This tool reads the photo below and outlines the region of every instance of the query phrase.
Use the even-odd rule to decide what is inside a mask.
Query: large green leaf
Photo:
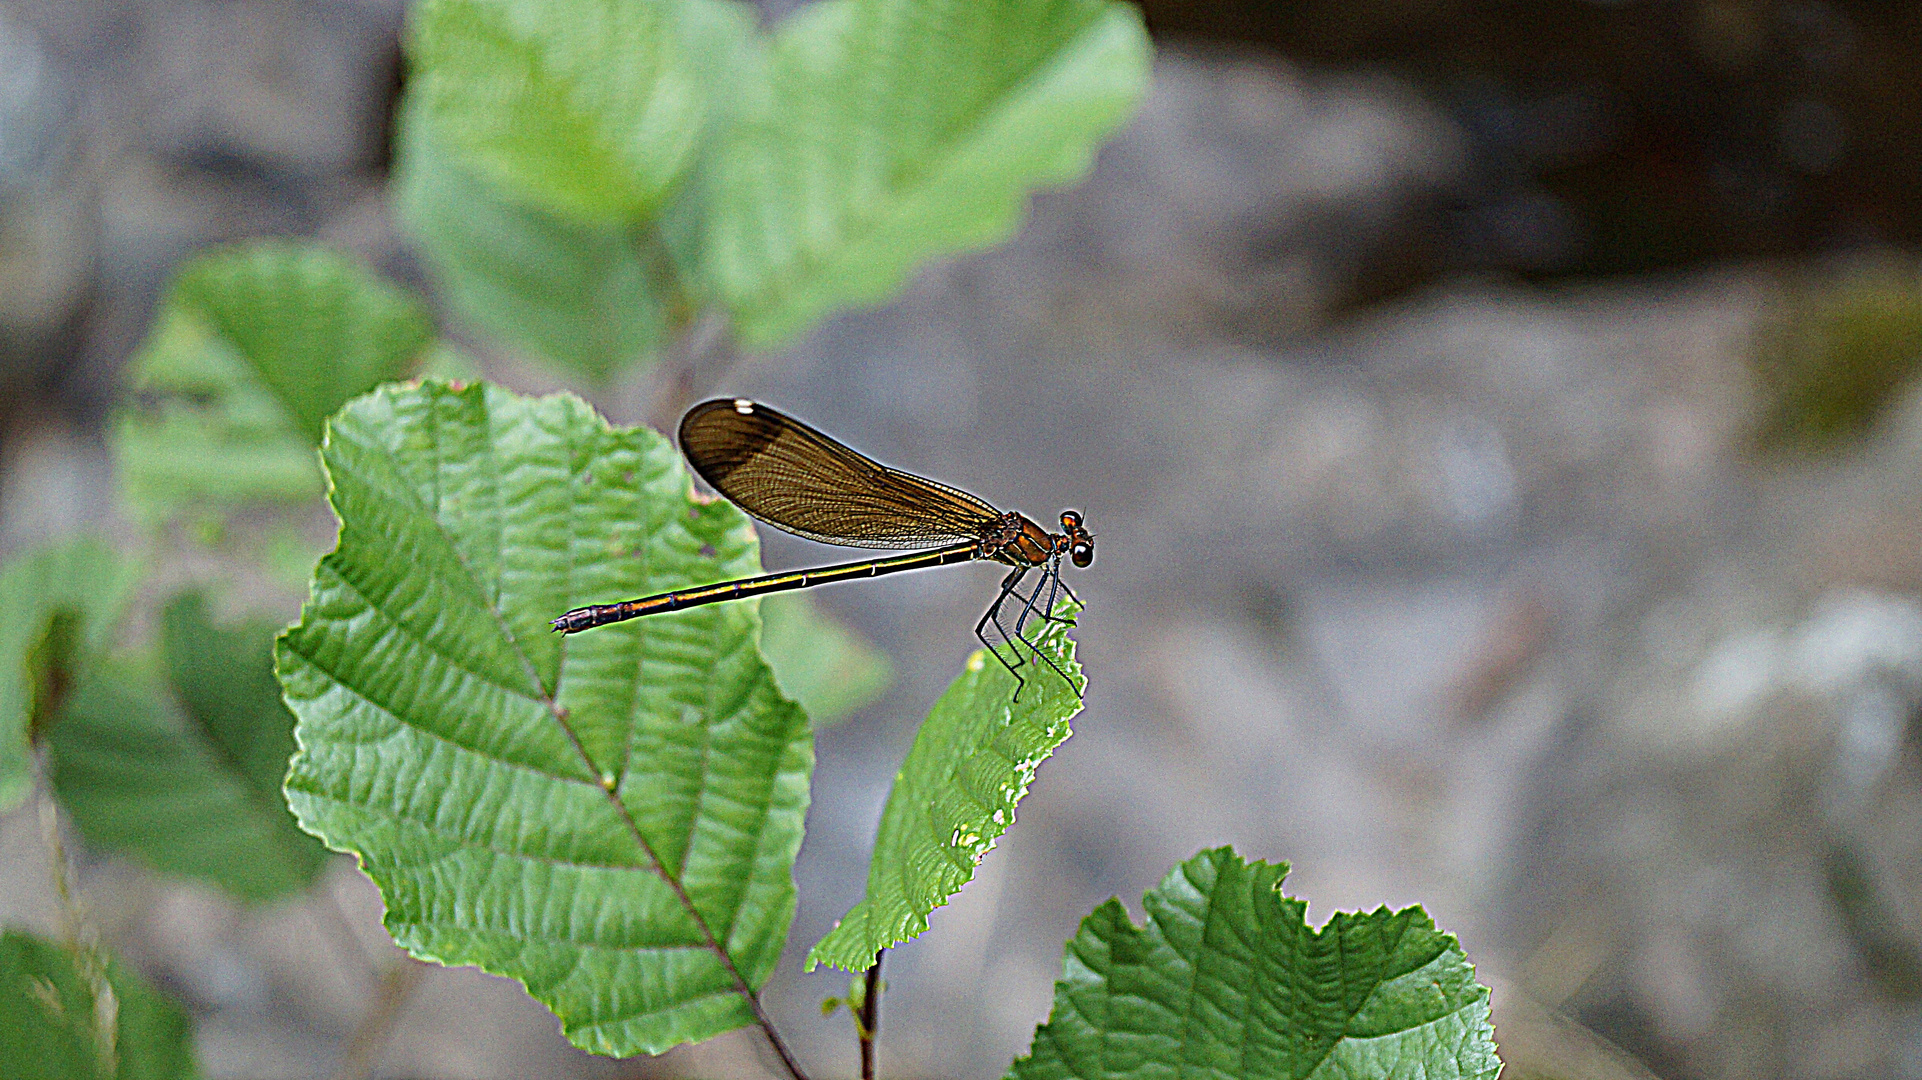
[[[1069,719],[1081,709],[1078,692],[1085,684],[1064,622],[1029,625],[1029,638],[1074,684],[1030,656],[1022,669],[1026,682],[1017,703],[1015,677],[985,652],[976,652],[930,712],[896,777],[878,830],[866,894],[808,954],[807,968],[823,963],[854,972],[871,967],[878,951],[912,939],[928,928],[928,916],[971,880],[980,861],[1010,825],[1038,767],[1070,734]],[[1065,600],[1055,614],[1069,619],[1080,609]]]
[[[1438,931],[1421,908],[1337,915],[1319,931],[1305,925],[1306,904],[1278,892],[1287,865],[1247,864],[1226,847],[1204,852],[1178,867],[1143,898],[1148,923],[1136,928],[1119,902],[1111,899],[1086,918],[1069,945],[1051,1016],[1037,1031],[1030,1056],[1017,1060],[1007,1075],[1014,1080],[1104,1080],[1123,1077],[1200,1076],[1219,1078],[1408,1078],[1412,1080],[1492,1080],[1498,1072],[1488,995],[1453,936]]]
[[[648,227],[583,223],[515,198],[504,186],[463,167],[443,146],[432,121],[409,102],[401,111],[394,185],[398,212],[423,250],[445,299],[478,328],[529,349],[599,387],[622,367],[651,357],[664,345],[669,306],[679,295],[673,269]]]
[[[0,932],[0,1070],[8,1080],[185,1080],[196,1075],[189,1023],[183,1012],[133,971],[95,951],[81,956],[19,930]],[[96,993],[103,983],[111,995]]]
[[[160,517],[187,503],[308,499],[321,489],[313,455],[324,419],[346,400],[406,371],[434,340],[428,312],[416,299],[330,251],[303,244],[274,241],[231,246],[202,255],[180,270],[147,339],[129,368],[133,398],[116,425],[116,462],[129,500],[145,517]]]
[[[1035,186],[1068,182],[1084,174],[1097,147],[1132,114],[1148,83],[1150,46],[1136,8],[1113,0],[825,0],[801,10],[781,26],[762,65],[742,64],[734,121],[699,170],[705,221],[686,258],[700,263],[705,284],[731,307],[740,337],[749,344],[769,344],[793,335],[839,307],[880,301],[898,289],[915,266],[932,257],[982,247],[1011,235]]]
[[[746,7],[703,0],[428,0],[414,9],[408,40],[413,72],[409,92],[439,131],[447,147],[489,178],[541,206],[583,221],[618,226],[643,219],[662,203],[693,157],[713,96],[725,86],[711,68],[752,26]]]
[[[137,578],[137,573],[99,539],[85,537],[36,549],[0,569],[0,813],[13,808],[25,797],[30,785],[30,745],[37,728],[53,716],[83,674],[91,654],[98,652],[112,632]]]
[[[273,627],[266,624],[212,625],[200,595],[189,592],[167,605],[160,630],[171,687],[153,673],[125,663],[99,667],[84,678],[49,732],[55,790],[90,846],[130,852],[161,871],[205,880],[247,901],[268,901],[306,889],[324,865],[326,850],[296,827],[279,791],[293,749],[293,719],[282,703],[272,667]]]
[[[805,709],[817,730],[878,699],[892,682],[892,666],[886,656],[840,621],[827,614],[804,593],[768,595],[759,602],[763,628],[760,648],[784,693]]]
[[[781,696],[755,647],[760,625],[752,605],[718,604],[560,637],[548,621],[573,608],[756,571],[756,543],[743,515],[727,503],[696,501],[674,448],[648,429],[612,429],[571,395],[529,400],[483,384],[461,390],[431,384],[384,388],[350,405],[331,421],[323,456],[341,529],[337,549],[322,560],[300,623],[282,635],[277,664],[300,744],[285,791],[303,825],[337,849],[355,851],[384,894],[387,929],[416,956],[515,977],[556,1013],[575,1044],[603,1054],[657,1052],[753,1022],[751,994],[775,968],[795,905],[791,868],[805,819],[813,747],[805,714]]]

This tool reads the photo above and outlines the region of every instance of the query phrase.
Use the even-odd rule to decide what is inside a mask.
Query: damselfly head
[[[1084,568],[1090,565],[1094,559],[1093,535],[1084,528],[1081,513],[1070,509],[1062,512],[1060,519],[1070,560],[1077,567]]]

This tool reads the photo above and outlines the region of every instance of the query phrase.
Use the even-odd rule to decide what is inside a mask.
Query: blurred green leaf
[[[708,67],[752,28],[752,14],[742,5],[699,0],[428,0],[414,8],[407,43],[413,71],[408,94],[461,163],[539,206],[574,220],[618,227],[645,219],[662,203],[694,155],[712,97],[725,86]]]
[[[777,964],[796,902],[791,872],[806,813],[813,746],[805,714],[781,696],[756,648],[760,625],[752,605],[718,604],[561,637],[548,622],[573,607],[756,572],[757,547],[743,514],[724,502],[697,502],[674,448],[648,429],[612,429],[571,395],[529,400],[483,384],[462,390],[428,385],[382,388],[334,417],[323,453],[341,531],[337,549],[322,561],[300,623],[282,636],[276,659],[300,745],[285,791],[303,825],[337,849],[355,851],[382,890],[389,932],[417,957],[513,976],[559,1016],[571,1042],[601,1054],[653,1053],[754,1022],[746,987],[759,988]]]
[[[220,628],[210,623],[201,595],[187,592],[170,603],[162,614],[162,652],[170,680],[125,662],[99,666],[83,679],[48,734],[55,791],[91,847],[129,852],[163,872],[204,880],[250,903],[272,900],[306,890],[324,865],[327,851],[297,827],[279,792],[293,748],[293,719],[281,702],[271,663],[275,626],[260,622]]]
[[[929,915],[972,879],[979,863],[1011,823],[1038,767],[1070,734],[1069,719],[1082,708],[1077,692],[1085,686],[1065,624],[1051,621],[1028,631],[1037,646],[1074,681],[1074,686],[1029,656],[1019,702],[1013,701],[1016,681],[1003,665],[978,650],[932,709],[896,778],[880,822],[865,895],[808,954],[807,969],[823,963],[850,971],[864,971],[873,964],[877,951],[914,938],[927,929]],[[1064,600],[1055,614],[1070,619],[1079,608]]]
[[[1104,1080],[1123,1077],[1201,1075],[1229,1080],[1290,1076],[1407,1078],[1411,1080],[1493,1079],[1500,1071],[1490,1022],[1489,997],[1453,936],[1439,932],[1421,908],[1337,915],[1319,931],[1306,927],[1306,903],[1280,895],[1286,864],[1245,863],[1228,847],[1203,852],[1177,868],[1144,896],[1147,924],[1136,928],[1117,899],[1096,908],[1069,943],[1049,1022],[1037,1028],[1031,1055],[1016,1061],[1006,1075],[1013,1080]]]
[[[679,297],[672,267],[646,226],[584,224],[513,198],[502,186],[465,169],[443,148],[431,122],[416,109],[404,106],[397,136],[396,203],[401,218],[420,244],[445,299],[478,328],[521,345],[600,387],[621,367],[653,357],[665,344],[668,305]]]
[[[134,398],[116,422],[116,461],[128,500],[143,517],[159,520],[188,504],[310,499],[320,491],[314,453],[324,419],[350,397],[405,373],[435,339],[429,315],[417,300],[334,253],[308,245],[274,241],[231,246],[196,257],[179,272],[146,341],[128,369]]]
[[[1780,447],[1819,449],[1867,431],[1922,364],[1922,278],[1913,267],[1884,266],[1861,269],[1848,278],[1807,289],[1780,308],[1786,314],[1779,325],[1761,334],[1755,359],[1766,403],[1760,433],[1764,442]]]
[[[36,549],[0,568],[0,813],[13,808],[25,797],[30,785],[30,743],[36,732],[63,703],[89,663],[117,627],[119,617],[136,583],[138,573],[100,539],[84,537]]]
[[[252,621],[218,627],[210,620],[203,595],[190,591],[176,596],[163,611],[161,630],[162,650],[171,682],[200,733],[259,801],[271,804],[276,811],[285,811],[281,790],[295,746],[292,715],[285,709],[273,665],[274,640],[279,627],[267,622]],[[316,859],[323,857],[317,845],[309,845]]]
[[[1131,116],[1148,85],[1151,48],[1137,8],[1110,0],[823,0],[786,19],[759,63],[741,62],[731,122],[699,169],[701,224],[677,240],[685,263],[700,265],[701,282],[731,308],[742,341],[763,346],[791,337],[842,306],[879,302],[894,293],[916,267],[930,258],[988,246],[1013,234],[1033,188],[1073,181],[1085,173],[1098,146]]]
[[[439,381],[463,383],[480,381],[481,371],[474,357],[458,347],[443,340],[435,343],[424,355],[416,372],[417,377]]]
[[[180,1008],[151,987],[140,975],[95,951],[78,957],[71,951],[18,930],[0,932],[0,1062],[7,1080],[185,1080],[196,1075],[189,1022]],[[105,958],[104,973],[90,974],[88,958]],[[97,993],[104,983],[110,995]]]
[[[727,305],[743,340],[763,346],[793,335],[842,306],[884,300],[927,258],[990,245],[1013,232],[1032,189],[1082,176],[1096,149],[1132,112],[1147,87],[1149,46],[1136,10],[1113,0],[825,0],[789,18],[771,38],[756,31],[747,6],[703,0],[433,0],[417,10],[408,41],[416,72],[403,108],[397,180],[401,209],[453,303],[473,321],[603,385],[623,365],[650,358],[708,302]]]
[[[791,593],[766,596],[760,601],[763,626],[760,649],[784,693],[804,709],[817,729],[877,700],[892,682],[892,667],[887,657],[804,594]]]

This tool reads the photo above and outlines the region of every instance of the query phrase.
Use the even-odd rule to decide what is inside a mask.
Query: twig
[[[886,949],[877,952],[874,962],[866,973],[864,995],[856,1025],[859,1038],[862,1080],[875,1080],[875,1044],[878,1033],[879,1003],[882,991],[881,968]]]
[[[99,948],[98,941],[70,887],[71,866],[61,837],[58,806],[50,789],[43,788],[40,794],[40,814],[44,844],[48,852],[53,886],[61,915],[63,937],[79,974],[88,987],[93,1003],[92,1027],[100,1066],[104,1074],[111,1075],[118,1073],[118,997],[108,977],[106,960]]]
[[[650,376],[643,420],[658,430],[670,433],[688,407],[709,392],[732,368],[740,356],[725,315],[716,309],[702,314],[684,328]]]
[[[314,917],[324,933],[334,938],[336,948],[351,954],[363,982],[371,987],[379,983],[385,974],[374,957],[370,956],[364,943],[353,929],[332,888],[324,879],[318,883],[313,891],[319,893],[320,915]],[[308,910],[311,916],[316,906],[310,901]]]
[[[347,1048],[332,1080],[363,1080],[371,1074],[380,1053],[389,1040],[406,1005],[421,980],[426,965],[402,954],[382,972],[374,1002],[363,1015],[349,1039]]]

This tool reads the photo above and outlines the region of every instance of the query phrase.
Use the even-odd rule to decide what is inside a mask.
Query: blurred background
[[[1288,883],[1318,924],[1334,911],[1423,903],[1495,985],[1498,1036],[1511,1077],[1922,1077],[1922,400],[1912,380],[1922,346],[1922,8],[1884,0],[1195,0],[1145,5],[1159,47],[1151,96],[1080,187],[1041,194],[1014,242],[927,268],[895,302],[832,319],[790,349],[745,356],[713,374],[714,390],[773,402],[880,458],[1046,519],[1075,506],[1099,535],[1097,564],[1070,579],[1088,605],[1077,635],[1091,685],[1075,737],[1045,765],[1016,825],[925,937],[889,956],[882,1071],[897,1076],[997,1076],[1047,1013],[1064,941],[1093,905],[1114,894],[1131,905],[1176,862],[1217,843],[1295,867]],[[8,0],[0,5],[0,560],[84,526],[123,535],[105,429],[122,372],[175,265],[210,243],[255,236],[315,236],[396,280],[432,289],[387,205],[388,145],[400,82],[400,0]],[[380,942],[378,895],[342,856],[312,900],[253,909],[110,858],[84,863],[80,882],[112,945],[191,1010],[209,1077],[312,1077],[335,1071],[369,1003],[320,907],[337,907],[367,947]],[[996,573],[977,567],[824,590],[818,602],[891,659],[886,695],[822,735],[791,956],[766,995],[784,1034],[820,1075],[852,1071],[854,1038],[817,1008],[845,979],[799,973],[798,957],[859,895],[880,802],[922,715],[965,658]],[[654,1059],[612,1063],[574,1052],[518,986],[471,971],[431,969],[402,1005],[371,1069],[390,1077],[759,1075],[761,1044],[746,1032]],[[49,929],[58,918],[31,809],[0,821],[0,922]],[[526,392],[563,385],[539,365],[474,343],[485,374]],[[652,420],[661,389],[642,380],[601,399],[617,422]],[[255,613],[290,620],[301,593],[270,581],[236,585]],[[765,530],[764,561],[776,569],[845,556]]]

